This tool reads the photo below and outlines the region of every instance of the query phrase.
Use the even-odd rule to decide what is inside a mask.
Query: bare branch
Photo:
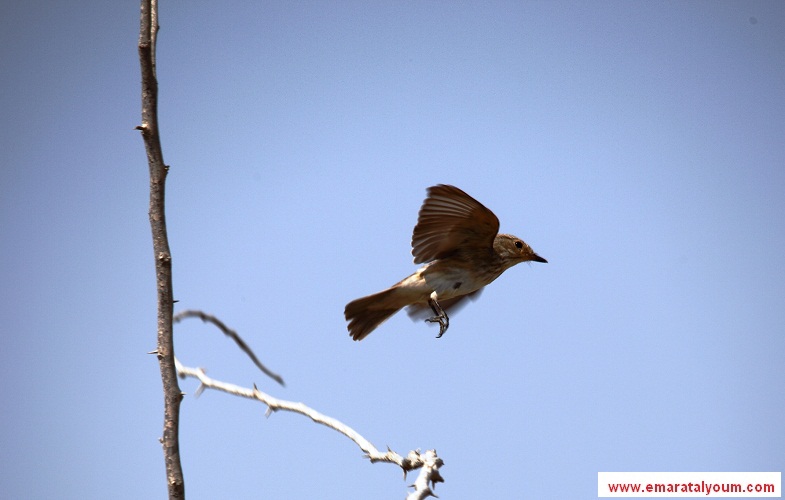
[[[202,321],[212,323],[222,331],[226,335],[233,339],[238,346],[246,353],[260,370],[268,376],[278,382],[280,385],[285,386],[284,382],[281,376],[273,372],[261,363],[249,346],[243,340],[236,331],[232,330],[216,317],[198,310],[186,310],[176,314],[173,319],[174,323],[178,323],[183,319],[190,317],[194,317],[202,319]]]
[[[440,474],[439,469],[444,463],[436,454],[436,450],[429,450],[422,454],[415,452],[418,460],[422,461],[423,465],[417,479],[413,485],[415,491],[409,494],[406,500],[423,500],[430,496],[437,497],[433,491],[436,483],[445,481]]]
[[[301,403],[280,400],[262,392],[255,386],[250,389],[214,380],[206,376],[203,370],[184,367],[174,357],[173,334],[173,313],[172,258],[168,242],[165,215],[165,184],[168,168],[164,163],[157,118],[158,90],[155,51],[158,23],[157,0],[141,0],[140,34],[138,47],[142,78],[142,123],[135,128],[141,131],[147,154],[150,177],[150,204],[149,213],[153,242],[158,300],[156,353],[158,357],[164,391],[164,427],[162,441],[165,459],[169,499],[184,499],[184,481],[179,451],[179,412],[182,396],[176,376],[193,377],[201,382],[196,394],[208,387],[262,402],[268,407],[267,415],[280,410],[298,413],[345,435],[360,447],[371,462],[384,462],[396,464],[403,470],[404,478],[409,471],[421,469],[408,500],[422,499],[435,495],[432,490],[436,483],[444,481],[439,472],[443,463],[434,450],[421,454],[418,450],[410,452],[405,458],[390,449],[383,453],[350,427],[335,419],[322,414]],[[184,311],[176,316],[177,321],[186,317],[197,317],[214,324],[237,343],[263,372],[283,385],[281,377],[267,369],[238,335],[215,317],[198,311]]]
[[[150,177],[150,192],[149,217],[151,226],[156,277],[157,299],[157,352],[164,391],[164,426],[161,440],[164,452],[169,499],[184,499],[184,481],[179,451],[179,410],[182,396],[178,383],[174,360],[173,333],[172,318],[173,314],[172,261],[168,240],[165,217],[165,182],[168,168],[164,163],[158,127],[157,112],[158,85],[156,75],[155,46],[158,27],[157,20],[157,0],[141,0],[140,32],[138,46],[142,82],[142,123],[136,128],[141,131],[146,150]]]
[[[216,380],[206,375],[203,369],[185,367],[179,361],[175,360],[178,374],[182,377],[193,377],[201,382],[196,393],[200,393],[206,388],[211,388],[234,395],[260,401],[268,407],[267,415],[280,410],[289,411],[303,415],[318,423],[326,426],[341,433],[356,443],[372,463],[383,462],[395,464],[402,468],[405,477],[408,472],[419,468],[423,468],[414,484],[415,491],[407,498],[412,499],[423,499],[433,495],[432,487],[435,483],[444,481],[439,473],[439,469],[443,463],[434,450],[429,450],[423,455],[418,450],[409,452],[406,458],[389,449],[384,454],[353,429],[338,420],[320,413],[301,403],[281,400],[262,392],[254,385],[253,389],[246,388]],[[417,494],[421,496],[410,496]]]

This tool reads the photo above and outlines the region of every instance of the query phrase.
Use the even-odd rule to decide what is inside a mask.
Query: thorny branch
[[[182,395],[176,377],[194,377],[200,381],[199,394],[206,388],[211,388],[262,402],[268,407],[267,415],[280,410],[298,413],[345,435],[360,447],[371,462],[386,462],[395,464],[402,468],[405,477],[409,471],[421,469],[407,500],[422,500],[432,495],[436,483],[444,481],[439,472],[443,462],[432,449],[423,453],[418,450],[410,451],[405,458],[390,449],[383,453],[350,427],[335,419],[322,414],[302,404],[278,399],[259,391],[256,387],[249,389],[211,379],[203,370],[185,367],[174,357],[173,336],[173,322],[188,317],[197,317],[214,324],[235,341],[263,372],[283,385],[282,378],[265,367],[237,334],[215,317],[196,311],[185,311],[174,317],[171,257],[165,221],[165,183],[168,167],[164,163],[157,120],[158,90],[155,51],[158,26],[157,0],[141,0],[140,34],[138,47],[142,78],[142,123],[135,128],[141,131],[147,154],[150,177],[150,207],[149,214],[153,239],[158,300],[158,326],[157,347],[154,353],[158,356],[164,389],[165,409],[162,442],[165,458],[169,499],[184,499],[184,481],[179,451],[179,411]]]
[[[210,388],[238,396],[260,401],[267,406],[267,416],[277,411],[288,411],[301,414],[344,435],[356,443],[372,463],[381,462],[396,464],[403,470],[405,479],[407,472],[420,468],[421,470],[414,484],[415,491],[408,496],[406,500],[424,499],[430,496],[434,496],[433,489],[438,482],[444,482],[439,470],[443,463],[434,450],[428,450],[423,454],[418,450],[410,451],[406,458],[389,449],[383,454],[366,439],[350,427],[331,417],[324,415],[301,403],[281,400],[262,392],[254,385],[253,389],[246,388],[216,380],[206,375],[203,369],[186,367],[175,359],[178,375],[183,378],[188,377],[196,378],[201,384],[195,393],[199,394],[206,388]]]
[[[142,85],[142,123],[135,128],[141,131],[147,155],[150,179],[149,216],[153,242],[157,295],[157,347],[155,352],[158,357],[164,393],[164,423],[161,441],[164,452],[169,499],[184,499],[184,481],[179,451],[179,410],[182,397],[178,384],[174,363],[173,330],[173,317],[172,258],[168,242],[165,214],[165,182],[168,168],[164,163],[157,118],[158,88],[156,69],[155,49],[158,26],[156,0],[141,0],[140,31],[138,46]]]

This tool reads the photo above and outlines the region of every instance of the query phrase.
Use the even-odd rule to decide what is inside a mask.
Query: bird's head
[[[506,268],[512,267],[514,265],[521,262],[531,261],[547,263],[547,260],[541,257],[533,251],[529,245],[519,238],[509,234],[498,234],[494,240],[494,250],[502,258]]]

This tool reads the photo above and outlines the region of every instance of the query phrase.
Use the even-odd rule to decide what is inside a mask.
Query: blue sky
[[[163,2],[158,60],[162,141],[170,172],[166,205],[178,308],[205,309],[236,329],[288,386],[269,381],[218,332],[194,320],[176,327],[176,354],[185,365],[205,367],[216,378],[305,403],[348,424],[381,449],[436,449],[445,462],[440,498],[596,498],[597,471],[783,471],[785,467],[785,263],[785,3],[775,2],[209,2]],[[161,448],[162,396],[155,347],[155,287],[147,208],[147,164],[139,132],[138,6],[135,2],[8,3],[1,20],[0,267],[2,302],[0,489],[7,498],[164,498],[166,492]],[[407,484],[393,465],[369,464],[349,440],[298,415],[280,413],[264,419],[264,406],[210,391],[194,399],[197,383],[185,380],[180,446],[189,498],[404,498]],[[350,341],[342,312],[347,301],[385,288],[411,273],[410,234],[428,185],[454,183],[497,213],[503,231],[521,236],[550,263],[515,266],[492,284],[478,301],[451,317],[450,330],[437,341],[435,327],[397,315],[360,343]]]

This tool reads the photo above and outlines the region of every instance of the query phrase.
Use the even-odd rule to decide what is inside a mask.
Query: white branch
[[[333,429],[348,437],[360,447],[371,462],[384,462],[396,464],[403,469],[404,475],[411,470],[422,468],[414,485],[415,491],[408,496],[407,500],[425,499],[429,496],[435,496],[432,491],[432,485],[443,480],[439,473],[439,469],[443,462],[436,454],[435,450],[428,450],[425,454],[421,454],[418,450],[409,452],[406,458],[388,448],[387,453],[382,453],[367,440],[354,430],[336,419],[322,414],[310,408],[302,403],[280,400],[258,390],[256,386],[250,389],[212,379],[206,375],[203,369],[185,367],[175,358],[175,364],[179,377],[193,377],[201,382],[195,394],[199,394],[207,387],[238,396],[257,400],[268,406],[267,415],[280,410],[295,412],[305,416],[318,423]]]
[[[422,468],[414,484],[415,491],[408,495],[406,500],[423,500],[430,496],[437,497],[433,492],[436,483],[444,481],[439,472],[439,468],[443,465],[442,459],[437,456],[435,450],[429,450],[422,454],[417,453],[419,452],[410,452],[410,456],[415,453],[418,460],[422,462]]]

